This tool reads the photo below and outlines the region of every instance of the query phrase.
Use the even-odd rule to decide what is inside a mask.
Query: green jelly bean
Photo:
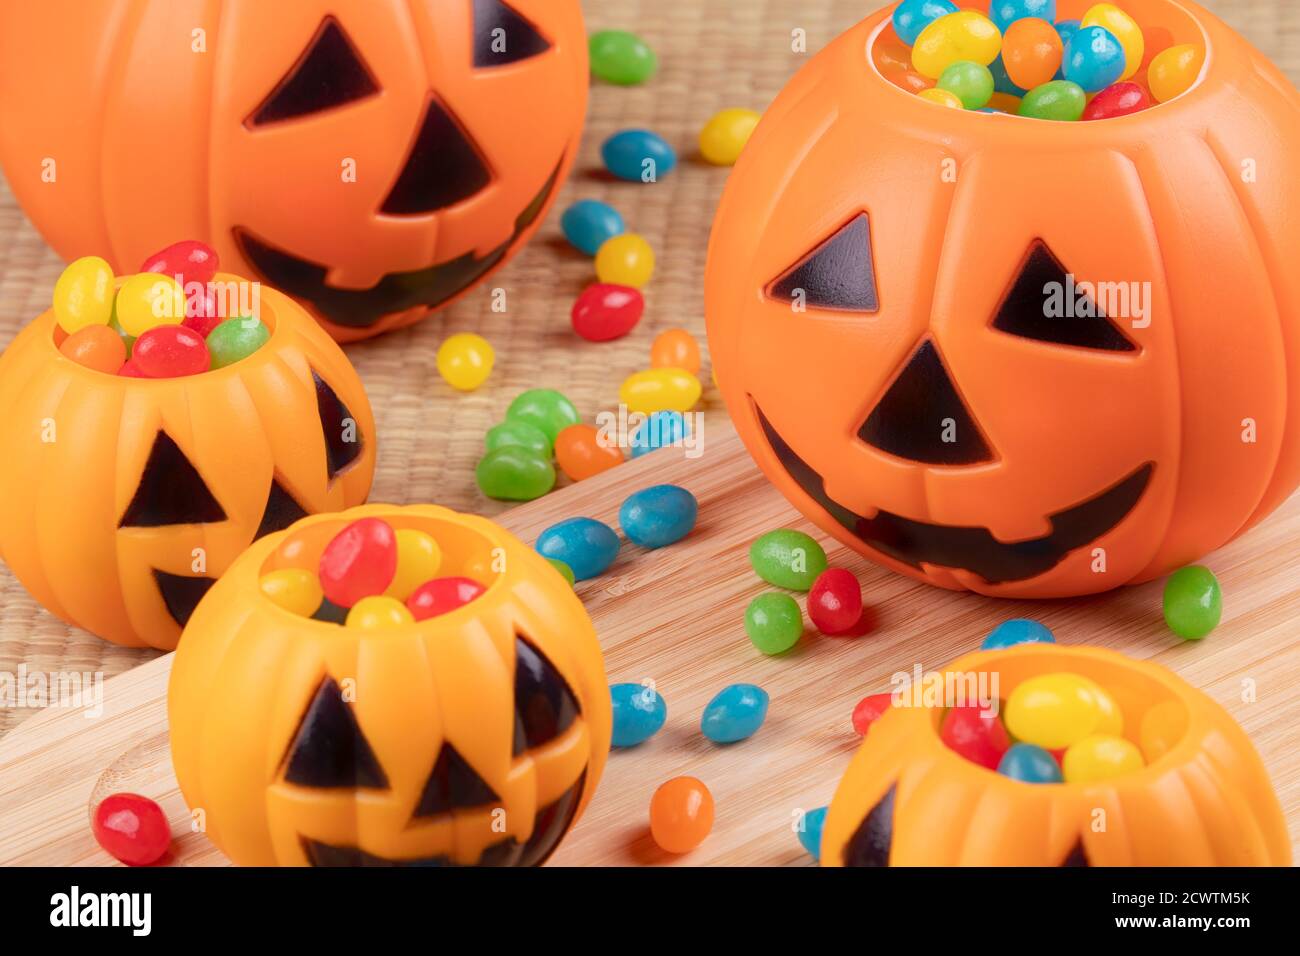
[[[229,319],[219,324],[208,334],[206,342],[211,358],[211,369],[218,369],[231,365],[251,355],[263,346],[270,339],[270,331],[260,320],[250,317],[239,317]]]
[[[552,442],[546,433],[536,426],[521,420],[513,421],[507,420],[489,429],[485,436],[486,451],[491,451],[510,446],[516,446],[528,449],[541,456],[549,458],[553,452]]]
[[[531,501],[544,495],[552,489],[556,480],[555,468],[549,459],[520,446],[505,446],[489,452],[480,461],[476,469],[476,480],[483,493],[493,499],[509,501]]]
[[[576,580],[574,572],[567,563],[555,558],[545,558],[549,563],[563,576],[570,586],[574,585]]]
[[[823,548],[807,534],[791,529],[780,529],[766,533],[753,542],[750,549],[750,559],[755,572],[765,581],[776,586],[798,591],[808,591],[816,579],[827,567],[827,559]]]
[[[752,600],[745,611],[745,630],[753,644],[764,654],[775,655],[787,651],[797,643],[803,631],[803,623],[800,608],[796,601],[788,595],[770,592],[758,596]]]
[[[591,73],[600,79],[613,84],[627,86],[640,84],[651,78],[657,70],[658,61],[655,53],[639,36],[623,30],[608,30],[595,33],[589,39]]]
[[[1222,598],[1220,586],[1214,574],[1207,568],[1200,566],[1189,566],[1178,570],[1167,579],[1163,596],[1163,612],[1167,624],[1174,633],[1186,640],[1199,640],[1209,634],[1220,622],[1222,613]]]
[[[994,91],[994,79],[991,72],[987,67],[972,61],[958,61],[947,67],[941,75],[937,83],[938,88],[951,92],[961,100],[965,109],[972,110],[981,108],[987,105]]]
[[[553,445],[560,431],[581,421],[576,408],[571,401],[560,392],[550,389],[534,389],[522,393],[511,403],[506,415],[507,421],[523,421],[536,427],[546,434]]]
[[[1087,105],[1086,93],[1078,84],[1064,80],[1054,80],[1036,87],[1024,96],[1019,109],[1019,116],[1058,121],[1079,121]]]

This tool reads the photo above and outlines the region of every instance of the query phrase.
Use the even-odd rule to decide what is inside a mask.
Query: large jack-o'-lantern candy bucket
[[[175,774],[190,808],[204,811],[207,836],[237,864],[329,866],[536,865],[545,861],[586,806],[600,777],[610,745],[612,716],[602,657],[592,622],[566,581],[544,559],[489,520],[433,506],[368,505],[337,515],[315,515],[257,543],[238,559],[197,608],[176,654],[167,697]],[[259,582],[273,572],[312,573],[339,532],[377,518],[396,536],[420,531],[436,543],[438,581],[473,581],[474,597],[435,616],[358,627],[349,613],[345,626],[319,613],[308,618],[269,598]]]
[[[1285,820],[1263,765],[1247,736],[1223,708],[1163,667],[1097,648],[1033,644],[967,655],[910,689],[872,725],[835,792],[824,827],[821,860],[825,866],[1289,866],[1291,849]],[[1032,760],[1002,759],[997,772],[967,757],[982,755],[972,733],[951,736],[973,751],[965,756],[945,744],[941,730],[945,717],[940,681],[977,710],[982,687],[1003,698],[994,720],[1025,734],[1061,734],[1070,724],[1050,720],[1049,708],[1064,705],[1072,722],[1087,718],[1078,698],[1090,687],[1114,707],[1105,717],[1122,736],[1117,744],[1100,734],[1064,750],[1064,782],[1028,782],[1061,775],[1033,772]],[[1039,758],[1051,766],[1054,757],[1039,749]],[[1069,782],[1076,767],[1080,780]]]
[[[731,416],[760,466],[801,511],[868,558],[932,584],[1013,598],[1080,595],[1153,578],[1218,548],[1274,510],[1300,482],[1300,280],[1290,262],[1300,245],[1300,95],[1271,64],[1210,13],[1183,0],[1124,0],[1120,4],[1146,32],[1148,57],[1177,43],[1204,49],[1204,69],[1187,92],[1136,114],[1085,122],[1062,122],[942,108],[889,82],[873,63],[872,49],[893,36],[888,8],[846,32],[802,70],[768,111],[731,177],[715,223],[708,262],[706,303],[711,354]],[[1058,17],[1081,17],[1089,0],[1060,0]]]
[[[340,510],[365,501],[375,470],[375,424],[362,383],[340,347],[291,299],[263,285],[258,291],[259,317],[270,333],[259,349],[227,366],[174,378],[126,377],[88,367],[65,355],[55,341],[64,337],[52,308],[23,329],[0,357],[0,534],[0,556],[37,601],[62,619],[118,644],[173,649],[196,604],[224,569],[256,538],[286,527],[308,513]],[[221,272],[208,288],[250,288],[247,281]]]
[[[54,0],[1,5],[0,17],[0,162],[19,201],[50,244],[65,258],[102,254],[120,273],[179,234],[206,240],[232,271],[255,276],[297,298],[340,341],[355,340],[412,323],[463,294],[516,252],[540,223],[574,160],[584,120],[588,81],[587,41],[578,0],[424,0],[418,3],[376,3],[372,0],[295,0],[291,3],[193,0],[142,5],[126,0]]]

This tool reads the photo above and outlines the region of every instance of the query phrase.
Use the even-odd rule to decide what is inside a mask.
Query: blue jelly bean
[[[610,686],[613,722],[612,747],[630,747],[639,745],[659,731],[665,723],[667,714],[666,703],[661,695],[652,688],[637,683],[621,683]]]
[[[1076,83],[1088,93],[1099,92],[1119,80],[1126,66],[1126,55],[1120,42],[1109,30],[1099,26],[1080,27],[1074,34],[1065,49],[1062,69],[1066,80]]]
[[[620,509],[619,518],[620,524],[629,541],[646,548],[660,548],[674,543],[685,537],[694,527],[698,511],[697,499],[688,491],[676,485],[664,484],[646,488],[636,492],[626,499]]]
[[[577,201],[563,213],[561,224],[564,235],[573,246],[585,254],[594,256],[606,240],[625,233],[625,221],[614,208],[604,203],[590,199]]]
[[[1037,621],[1029,619],[1010,619],[1000,624],[986,637],[981,646],[985,650],[1005,648],[1027,643],[1055,643],[1054,635],[1049,628]]]
[[[603,143],[602,156],[608,170],[618,178],[635,182],[652,182],[670,173],[676,165],[677,157],[671,146],[659,135],[647,130],[626,130],[612,136]]]
[[[1055,23],[1054,26],[1062,41],[1063,49],[1068,46],[1070,40],[1081,26],[1081,20],[1077,19],[1067,19]],[[1063,56],[1062,65],[1055,74],[1054,79],[1061,80],[1065,78],[1064,73],[1064,58]]]
[[[647,419],[630,437],[631,455],[635,458],[661,448],[680,444],[685,438],[686,428],[685,419],[682,413],[674,410],[653,412]]]
[[[805,811],[800,820],[801,826],[798,832],[799,842],[815,861],[820,861],[820,851],[825,819],[829,808],[825,806]]]
[[[701,718],[701,729],[705,737],[716,743],[734,743],[751,737],[763,724],[768,710],[769,696],[762,688],[751,684],[733,684],[718,693],[706,707]]]
[[[1061,767],[1051,753],[1037,745],[1025,743],[1017,743],[1007,750],[998,764],[997,772],[1012,779],[1028,783],[1060,783],[1063,779]]]
[[[1056,15],[1056,0],[993,0],[990,10],[989,17],[1001,32],[1005,33],[1008,27],[1017,20],[1028,18],[1038,18],[1054,22]]]
[[[914,45],[921,32],[935,20],[941,17],[958,11],[958,7],[949,0],[903,0],[893,15],[893,26],[898,37],[908,46]]]
[[[545,530],[538,538],[536,550],[545,557],[557,559],[568,565],[579,582],[602,574],[614,561],[619,551],[620,543],[617,534],[606,524],[587,517],[576,517],[561,522]]]
[[[1017,86],[1010,78],[1006,70],[1002,56],[1000,54],[988,68],[993,77],[995,91],[1019,97],[1025,96],[1027,91]]]

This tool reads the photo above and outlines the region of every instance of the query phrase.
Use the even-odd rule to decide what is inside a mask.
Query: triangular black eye
[[[542,864],[556,847],[571,823],[576,812],[585,784],[585,770],[576,783],[552,803],[540,809],[535,816],[532,835],[525,844],[515,865],[529,867]]]
[[[474,66],[478,68],[500,66],[535,56],[547,51],[551,45],[531,22],[501,0],[474,0]]]
[[[1089,862],[1081,840],[1079,840],[1064,861],[1059,865],[1062,867],[1092,867]]]
[[[363,440],[358,423],[334,390],[313,370],[313,377],[317,394],[318,408],[326,449],[328,478],[332,480],[362,454]]]
[[[327,110],[377,94],[379,88],[371,73],[337,21],[332,17],[326,17],[304,52],[264,102],[250,117],[248,125],[259,126]]]
[[[255,537],[260,538],[268,534],[288,528],[295,522],[308,514],[288,492],[280,485],[279,480],[273,479],[265,510]]]
[[[284,779],[288,782],[311,788],[362,788],[387,789],[388,782],[350,707],[343,701],[341,689],[332,678],[327,677],[322,680],[289,748]]]
[[[843,852],[843,866],[848,867],[888,867],[891,847],[896,785],[891,786],[884,796],[868,814],[845,846]]]
[[[189,577],[174,575],[154,568],[153,573],[155,581],[168,612],[180,627],[185,627],[198,604],[215,583],[214,579],[203,577]]]
[[[879,307],[873,258],[869,217],[864,212],[848,223],[799,263],[772,284],[768,295],[774,299],[802,304],[815,308],[866,313],[875,312]]]
[[[496,793],[469,764],[450,743],[444,743],[440,749],[439,756],[426,783],[413,817],[420,818],[436,816],[458,808],[477,807],[500,804],[500,798]]]
[[[134,496],[119,522],[119,527],[159,527],[173,525],[213,523],[225,521],[227,517],[198,472],[171,438],[161,430],[156,437]]]
[[[1076,282],[1043,241],[1037,240],[1033,245],[1007,296],[1000,306],[993,324],[994,329],[1019,337],[1067,346],[1106,351],[1137,351],[1136,347],[1105,314],[1094,298],[1078,288]]]
[[[515,702],[515,728],[512,754],[516,756],[528,749],[539,746],[557,737],[571,725],[578,713],[577,701],[567,683],[544,656],[524,640],[516,637]]]
[[[393,215],[415,215],[433,212],[463,201],[477,194],[490,183],[491,177],[486,163],[462,126],[436,98],[430,98],[419,132],[400,175],[382,207],[382,213]]]

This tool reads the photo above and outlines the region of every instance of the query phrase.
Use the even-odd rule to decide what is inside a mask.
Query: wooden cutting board
[[[1286,813],[1294,848],[1300,839],[1300,495],[1266,523],[1207,560],[1224,586],[1225,620],[1206,641],[1184,644],[1162,624],[1159,582],[1088,599],[1025,604],[941,591],[870,565],[838,546],[827,548],[833,563],[857,572],[878,619],[869,636],[841,640],[808,633],[794,651],[779,659],[759,655],[742,632],[743,607],[765,588],[748,567],[748,544],[763,531],[786,525],[813,531],[762,477],[731,430],[713,417],[702,457],[690,461],[674,450],[662,451],[508,512],[499,520],[529,544],[552,522],[582,513],[616,525],[617,508],[629,493],[651,483],[670,482],[688,487],[701,500],[698,527],[684,543],[652,553],[627,545],[608,574],[578,586],[602,640],[610,682],[653,680],[668,703],[668,725],[639,749],[614,752],[590,808],[553,858],[558,865],[663,863],[757,865],[807,863],[792,826],[800,811],[827,804],[857,743],[849,713],[862,695],[888,689],[891,673],[937,667],[975,647],[993,626],[1010,616],[1038,616],[1066,643],[1095,643],[1167,665],[1220,703],[1245,727],[1263,756]],[[106,682],[102,715],[91,719],[80,711],[50,709],[23,723],[0,742],[0,864],[87,865],[114,862],[92,841],[88,808],[107,793],[131,789],[159,800],[178,834],[172,863],[199,866],[228,862],[201,834],[193,833],[171,769],[164,700],[172,656],[167,655]],[[657,850],[647,831],[648,800],[659,782],[684,773],[706,781],[718,804],[714,831],[698,850],[676,859]],[[700,711],[718,690],[734,682],[760,683],[772,696],[767,724],[751,740],[722,748],[699,733]]]

